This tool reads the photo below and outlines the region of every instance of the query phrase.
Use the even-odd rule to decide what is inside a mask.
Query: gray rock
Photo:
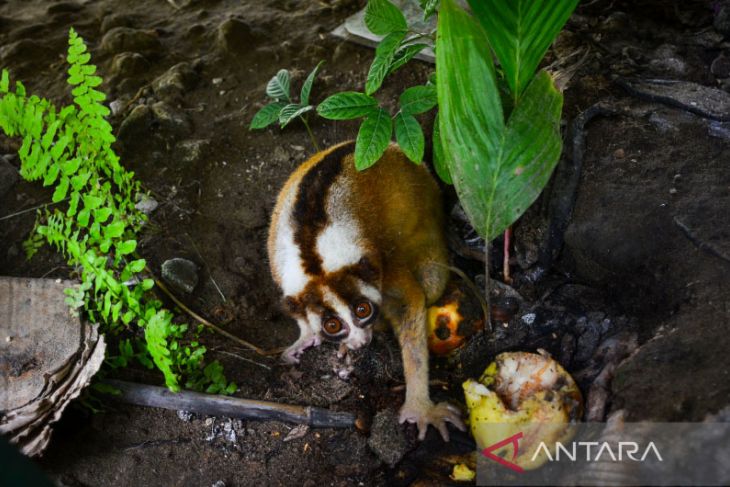
[[[730,140],[730,122],[726,122],[710,121],[708,124],[708,134],[713,137],[728,140]]]
[[[100,47],[102,51],[108,54],[113,54],[130,51],[145,53],[154,53],[159,52],[161,48],[161,44],[158,37],[154,31],[140,30],[127,27],[114,27],[107,32],[102,38]]]
[[[171,136],[176,139],[179,139],[191,132],[192,128],[189,120],[185,114],[164,102],[158,102],[150,106],[154,120],[154,124],[167,135]]]
[[[133,16],[128,14],[123,14],[115,13],[105,16],[101,23],[100,30],[102,34],[106,33],[110,30],[116,27],[133,27],[137,19]]]
[[[3,156],[0,156],[0,198],[3,198],[17,182],[19,178],[18,170]]]
[[[726,78],[730,77],[730,57],[721,54],[716,58],[714,59],[711,65],[711,72],[718,78]]]
[[[132,77],[140,75],[148,71],[150,67],[150,65],[146,58],[140,54],[135,52],[123,52],[116,55],[112,61],[111,72],[113,76],[124,78]]]
[[[367,442],[370,448],[380,460],[392,467],[398,463],[405,455],[410,450],[410,446],[398,421],[398,415],[394,410],[386,409],[377,413],[373,420],[370,437]]]
[[[176,290],[189,294],[193,292],[198,283],[198,266],[191,261],[183,258],[174,258],[163,262],[161,271],[163,280]]]
[[[255,43],[262,38],[262,34],[243,20],[234,18],[229,18],[219,25],[216,39],[219,50],[226,53],[235,54],[250,50]]]
[[[48,15],[53,15],[78,12],[83,9],[83,5],[75,2],[61,2],[49,6],[46,11]]]
[[[136,203],[135,208],[143,213],[148,215],[152,213],[160,205],[155,199],[150,196],[146,194],[138,194]]]
[[[200,78],[192,67],[187,63],[183,62],[176,65],[171,68],[153,82],[153,88],[156,95],[163,99],[173,99],[181,96],[186,92],[193,88]]]
[[[122,122],[119,129],[119,138],[124,141],[126,140],[133,141],[139,137],[143,136],[149,132],[153,116],[151,109],[145,105],[137,105]]]

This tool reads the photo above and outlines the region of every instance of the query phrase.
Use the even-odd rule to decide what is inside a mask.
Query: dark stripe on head
[[[300,182],[297,196],[293,210],[293,219],[295,227],[294,239],[300,250],[300,255],[303,261],[305,272],[311,275],[322,275],[322,260],[316,251],[316,239],[328,223],[328,216],[326,210],[326,203],[330,188],[343,169],[343,158],[352,152],[352,142],[341,146],[328,154],[305,174]]]

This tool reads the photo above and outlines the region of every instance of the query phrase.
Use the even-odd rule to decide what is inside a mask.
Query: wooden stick
[[[345,428],[353,427],[355,423],[355,415],[348,412],[333,411],[323,408],[308,406],[301,406],[199,393],[190,391],[172,392],[168,388],[115,380],[104,380],[105,383],[119,390],[122,394],[111,397],[122,402],[139,406],[152,407],[173,410],[183,410],[211,416],[220,416],[251,420],[266,420],[305,424],[314,427]]]

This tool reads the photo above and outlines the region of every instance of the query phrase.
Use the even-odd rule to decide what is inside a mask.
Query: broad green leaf
[[[282,102],[274,102],[265,106],[257,112],[252,120],[249,128],[253,130],[256,129],[262,129],[277,121],[279,118],[279,114],[286,104]]]
[[[131,261],[128,265],[131,272],[136,273],[138,273],[144,270],[146,263],[145,259],[139,259],[137,260]]]
[[[331,96],[324,100],[317,108],[317,113],[324,118],[332,120],[346,120],[353,119],[365,116],[377,110],[378,102],[375,98],[360,92],[342,92]]]
[[[375,57],[370,67],[367,77],[365,91],[366,95],[371,95],[380,88],[385,77],[388,73],[397,51],[406,34],[406,31],[396,31],[389,34],[381,41],[376,49]]]
[[[387,0],[369,0],[366,7],[364,20],[366,25],[371,32],[377,35],[386,35],[396,31],[403,31],[407,30],[407,23],[405,17],[398,7]]]
[[[395,133],[397,142],[404,153],[411,161],[418,164],[422,162],[423,158],[425,142],[423,132],[420,125],[416,119],[411,115],[400,113],[395,118]]]
[[[406,115],[413,115],[423,113],[431,109],[437,105],[438,101],[436,89],[434,85],[424,85],[411,87],[405,90],[401,95],[399,100],[401,112]]]
[[[391,139],[392,129],[392,121],[390,115],[384,110],[379,108],[365,119],[361,125],[357,136],[354,159],[357,170],[363,170],[368,168],[377,162],[386,150]]]
[[[410,44],[399,49],[394,56],[392,62],[388,69],[387,75],[389,75],[407,63],[421,51],[429,45],[418,43],[420,44]]]
[[[464,209],[472,224],[485,239],[490,240],[499,235],[523,213],[541,192],[558,160],[562,144],[559,130],[562,96],[556,89],[549,74],[541,71],[528,86],[506,124],[503,119],[493,64],[488,52],[486,35],[478,23],[451,0],[442,0],[436,49],[437,61],[440,136],[447,166]]]
[[[468,0],[475,16],[483,26],[489,41],[500,63],[514,99],[517,100],[532,79],[536,69],[547,50],[577,5],[578,0]]]
[[[300,101],[301,105],[308,105],[311,91],[313,83],[316,77],[318,72],[324,61],[320,61],[314,69],[310,73],[305,80],[302,86],[300,96]]]
[[[439,114],[437,113],[434,121],[432,141],[433,146],[432,151],[434,169],[441,180],[446,183],[451,185],[453,184],[445,158],[444,149],[441,140],[439,120]]]
[[[298,104],[289,104],[282,109],[279,118],[279,122],[282,129],[287,125],[293,120],[297,117],[307,112],[312,110],[314,107],[310,105],[306,106],[302,106]]]
[[[125,226],[122,221],[117,220],[112,223],[104,227],[104,234],[106,238],[117,238],[124,234]]]
[[[269,82],[266,89],[266,94],[278,101],[290,101],[290,73],[285,69],[281,69]]]

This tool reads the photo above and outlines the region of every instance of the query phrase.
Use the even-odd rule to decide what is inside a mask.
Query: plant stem
[[[52,202],[43,204],[30,208],[23,210],[7,215],[0,217],[0,221],[11,218],[39,209],[58,204],[64,202],[68,200],[68,198],[64,198],[63,200],[56,202]]]
[[[493,330],[491,318],[491,310],[490,287],[490,257],[491,243],[485,240],[485,298],[487,305],[488,310],[487,317],[487,324],[489,329]]]
[[[316,152],[319,152],[320,150],[319,146],[310,127],[306,118],[304,117],[300,117],[309,135],[311,141],[314,147]]]
[[[179,307],[194,319],[204,325],[210,328],[220,334],[234,341],[239,344],[256,352],[261,355],[271,355],[271,353],[224,330],[204,318],[189,308],[183,303],[159,280],[155,278],[155,283],[163,293],[164,293]],[[149,268],[146,268],[147,272],[153,275]]]

